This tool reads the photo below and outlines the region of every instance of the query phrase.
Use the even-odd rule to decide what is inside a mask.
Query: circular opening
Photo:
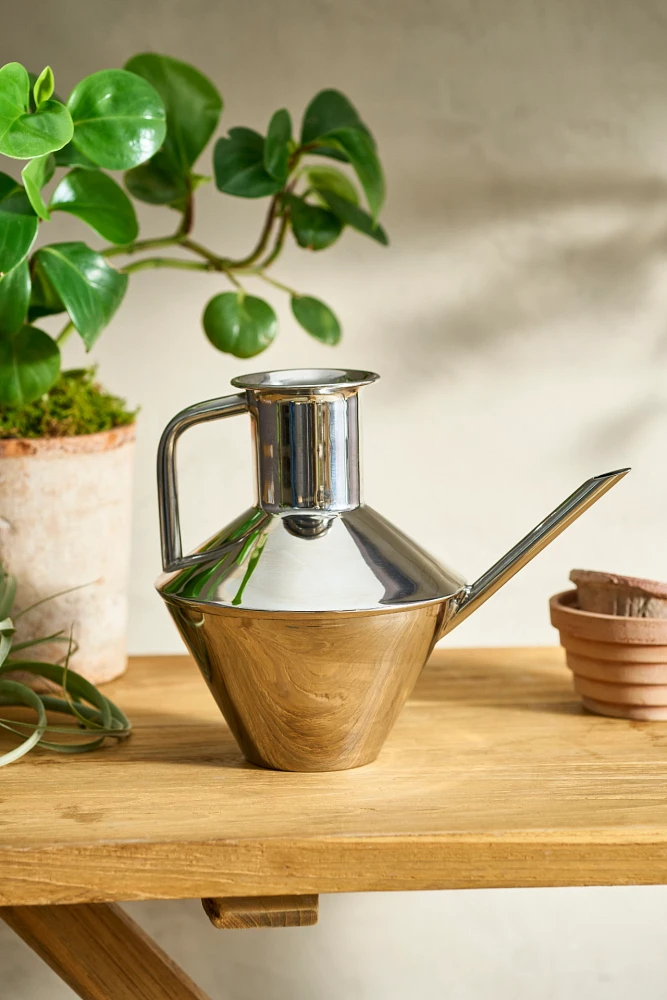
[[[236,377],[232,381],[232,385],[244,389],[318,389],[362,386],[376,381],[379,377],[376,373],[358,370],[326,369],[289,369],[277,371],[255,373]]]

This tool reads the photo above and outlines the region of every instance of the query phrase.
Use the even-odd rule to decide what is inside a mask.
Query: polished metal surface
[[[211,553],[195,553],[183,558],[179,518],[176,467],[176,445],[181,433],[197,424],[250,411],[255,445],[256,505],[271,513],[295,510],[342,511],[356,508],[361,502],[359,454],[358,389],[378,379],[375,373],[355,370],[325,369],[297,369],[242,376],[231,381],[246,392],[198,403],[178,413],[165,428],[158,448],[158,493],[163,568],[168,571],[200,563],[210,558]],[[222,555],[229,549],[219,548],[215,555]]]
[[[279,390],[286,390],[297,393],[303,391],[307,395],[326,394],[331,390],[356,389],[375,382],[379,377],[376,373],[353,369],[288,369],[250,374],[233,378],[231,384],[241,389],[262,391]]]
[[[437,601],[461,593],[466,581],[455,572],[446,569],[369,506],[365,505],[330,516],[308,515],[273,515],[255,506],[209,540],[201,554],[205,561],[163,576],[157,584],[163,595],[209,604],[263,611],[331,612],[373,610]]]
[[[196,404],[178,413],[169,423],[163,433],[159,444],[157,463],[158,501],[160,522],[163,569],[168,570],[202,561],[200,556],[194,555],[183,559],[179,517],[176,466],[176,445],[179,437],[187,429],[197,424],[247,411],[248,406],[245,393],[211,400]]]
[[[458,599],[456,613],[449,617],[446,632],[450,631],[480,606],[586,510],[629,472],[629,467],[592,477],[585,482],[470,586],[466,588],[465,596]]]
[[[260,766],[289,771],[330,771],[360,766],[375,759],[431,652],[442,627],[442,617],[446,610],[442,603],[415,605],[381,612],[329,613],[253,612],[167,599],[167,606],[246,759]]]
[[[164,571],[156,585],[249,761],[286,770],[325,770],[356,766],[373,759],[436,641],[463,620],[630,470],[625,469],[589,479],[472,585],[440,563],[363,502],[359,470],[358,389],[378,378],[371,372],[308,369],[261,373],[233,379],[240,394],[195,405],[175,417],[166,428],[159,448],[158,475]],[[174,448],[181,432],[198,422],[246,412],[250,415],[254,435],[257,490],[255,504],[187,557],[181,554]]]
[[[255,466],[258,505],[265,511],[275,513],[293,510],[344,511],[358,507],[361,501],[359,459],[358,385],[313,393],[293,388],[246,390],[255,443]]]

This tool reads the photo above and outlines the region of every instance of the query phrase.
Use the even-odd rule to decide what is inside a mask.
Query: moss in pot
[[[23,405],[10,405],[0,406],[0,439],[30,439],[68,437],[95,434],[134,424],[138,413],[138,409],[130,409],[125,400],[106,391],[95,378],[97,369],[93,367],[82,369],[72,369],[62,372],[55,384],[39,398]]]
[[[598,714],[638,720],[667,720],[667,584],[609,573],[574,569],[569,577],[578,587],[554,596],[550,601],[551,622],[559,630],[560,640],[566,651],[567,664],[574,674],[574,684],[586,708]]]

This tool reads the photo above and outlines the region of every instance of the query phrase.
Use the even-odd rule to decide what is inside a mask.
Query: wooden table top
[[[667,723],[644,723],[594,717],[580,709],[559,649],[437,650],[376,763],[357,770],[324,774],[266,772],[244,762],[194,664],[186,657],[135,657],[126,676],[104,689],[128,713],[136,728],[130,741],[92,754],[63,757],[38,750],[0,772],[0,904],[20,904],[356,891],[667,882]]]

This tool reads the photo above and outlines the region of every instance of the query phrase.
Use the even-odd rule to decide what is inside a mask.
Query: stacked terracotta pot
[[[559,630],[561,643],[566,651],[567,663],[574,675],[574,685],[586,708],[598,714],[641,720],[667,720],[667,584],[598,572],[575,570],[569,576],[578,588],[555,595],[550,602],[552,624]]]

